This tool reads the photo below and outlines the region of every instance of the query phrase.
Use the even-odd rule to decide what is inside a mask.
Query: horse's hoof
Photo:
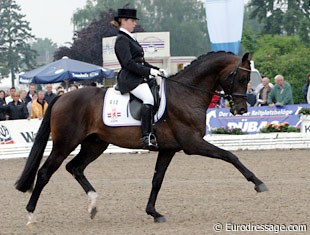
[[[164,216],[159,217],[155,218],[154,217],[154,222],[157,223],[162,223],[166,222],[166,220]]]
[[[90,218],[93,219],[97,213],[97,211],[96,207],[93,207],[90,212]]]
[[[30,231],[36,228],[36,222],[32,223],[34,222],[30,222],[30,224],[28,221],[26,225],[27,227]]]
[[[267,186],[263,183],[259,184],[261,185],[255,186],[255,190],[258,192],[263,192],[268,191],[268,190]]]
[[[35,218],[33,213],[31,212],[29,212],[28,215],[28,221],[26,225],[28,228],[32,229],[33,225],[37,222]]]

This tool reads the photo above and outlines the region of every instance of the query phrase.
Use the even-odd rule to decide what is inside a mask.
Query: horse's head
[[[247,112],[247,102],[246,97],[247,85],[250,80],[250,74],[251,70],[250,63],[250,55],[251,54],[247,53],[243,55],[242,60],[238,60],[237,65],[232,66],[228,66],[231,71],[226,76],[221,79],[220,83],[226,95],[226,97],[229,101],[230,107],[230,112],[235,115],[238,114],[243,114]]]

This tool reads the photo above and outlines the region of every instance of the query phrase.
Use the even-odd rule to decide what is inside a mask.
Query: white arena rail
[[[0,159],[20,158],[24,158],[28,157],[30,151],[32,146],[32,144],[20,144],[18,145],[13,146],[7,145],[0,145]],[[108,149],[104,152],[109,154],[116,153],[134,153],[149,152],[146,150],[136,149],[132,149],[120,148],[116,146],[112,145],[109,145]],[[49,141],[45,150],[44,155],[44,156],[48,156],[50,154],[52,147],[52,143],[53,142]],[[75,155],[79,152],[80,148],[80,146],[79,146],[69,155]]]
[[[232,151],[237,150],[257,150],[280,149],[306,149],[310,148],[310,135],[299,133],[269,133],[267,134],[243,135],[215,135],[205,136],[204,139],[217,146],[226,150]],[[27,158],[33,144],[30,144],[16,144],[13,146],[8,144],[6,145],[0,145],[0,159],[17,158]],[[147,153],[147,150],[137,149],[132,149],[120,148],[113,145],[109,145],[108,149],[104,153],[112,154],[113,153]],[[53,142],[49,141],[45,150],[44,156],[48,156],[51,150]],[[79,147],[70,154],[74,155],[78,153]]]
[[[310,134],[298,133],[283,133],[277,132],[279,133],[267,133],[248,135],[213,135],[205,136],[204,139],[217,146],[224,149],[229,150],[257,150],[280,149],[305,149],[310,148]]]

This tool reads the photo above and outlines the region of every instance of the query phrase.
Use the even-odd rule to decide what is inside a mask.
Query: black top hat
[[[137,11],[136,9],[118,9],[118,15],[114,18],[117,22],[119,18],[126,18],[135,19],[139,20],[140,19],[136,17]]]

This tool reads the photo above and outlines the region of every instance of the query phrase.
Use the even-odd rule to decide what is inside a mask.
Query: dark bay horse
[[[246,179],[254,184],[257,192],[267,191],[265,184],[243,165],[233,153],[219,148],[204,140],[206,120],[206,111],[216,88],[221,85],[227,97],[231,99],[231,113],[236,114],[242,114],[247,112],[246,93],[250,75],[250,67],[249,54],[247,53],[241,58],[231,53],[221,52],[211,52],[198,58],[177,74],[166,79],[167,115],[164,119],[156,123],[154,127],[159,145],[157,162],[155,168],[150,196],[146,208],[146,213],[154,218],[155,222],[164,222],[166,218],[155,210],[155,203],[166,171],[175,153],[182,150],[189,155],[200,155],[223,160],[230,163],[237,168]],[[88,87],[76,91],[67,93],[53,100],[48,109],[39,129],[22,174],[16,183],[16,188],[23,192],[31,190],[37,173],[37,179],[30,199],[26,207],[29,214],[28,224],[34,221],[33,215],[40,195],[44,187],[49,181],[54,172],[58,169],[66,157],[81,143],[80,151],[66,166],[67,171],[71,173],[88,195],[90,202],[88,210],[92,219],[96,213],[96,203],[97,193],[93,187],[86,178],[83,172],[87,165],[99,157],[107,148],[110,143],[125,148],[139,149],[143,147],[140,127],[109,127],[103,124],[102,117],[102,107],[106,90],[94,87]],[[50,133],[53,140],[53,147],[51,153],[39,170],[38,170]]]

